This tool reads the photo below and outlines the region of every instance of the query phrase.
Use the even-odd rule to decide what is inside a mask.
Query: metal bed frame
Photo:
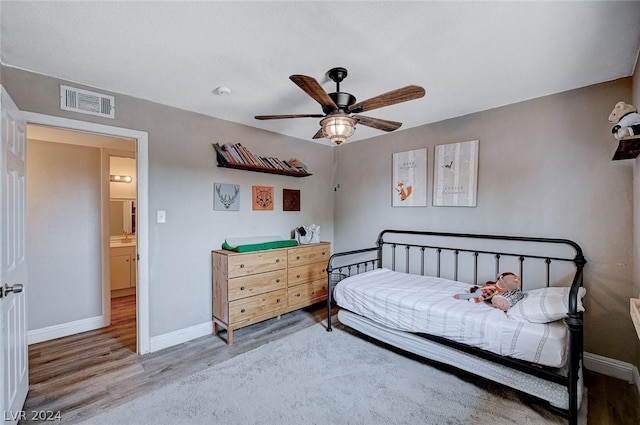
[[[385,266],[395,271],[397,267],[402,267],[397,257],[404,257],[404,271],[410,273],[411,259],[410,251],[417,250],[420,261],[419,273],[425,275],[426,253],[435,252],[435,268],[437,277],[441,277],[443,256],[451,254],[453,258],[449,258],[452,265],[453,280],[458,280],[460,255],[471,255],[473,267],[473,284],[478,286],[479,259],[489,257],[495,264],[495,277],[500,271],[500,260],[506,257],[516,258],[519,275],[524,284],[525,261],[533,259],[543,262],[546,270],[546,287],[551,286],[551,265],[556,262],[573,263],[575,268],[569,293],[569,312],[564,321],[568,328],[569,336],[567,363],[567,376],[559,374],[551,369],[469,346],[440,337],[421,333],[416,335],[479,357],[558,384],[567,388],[569,399],[568,409],[562,409],[551,405],[545,400],[541,400],[549,410],[567,419],[570,425],[577,425],[578,421],[579,396],[578,387],[583,358],[583,314],[578,311],[578,290],[583,284],[583,270],[586,263],[581,247],[575,242],[564,239],[438,232],[400,230],[384,230],[379,234],[376,246],[368,248],[332,254],[328,266],[327,331],[332,331],[331,319],[332,315],[332,294],[334,286],[343,278]],[[469,242],[495,240],[511,244],[551,244],[545,246],[559,246],[570,249],[575,255],[571,256],[528,254],[505,252],[489,249],[461,248],[416,242],[417,237],[426,240],[430,238],[465,241]],[[404,254],[397,254],[398,248],[406,250]],[[390,252],[390,259],[382,254]]]

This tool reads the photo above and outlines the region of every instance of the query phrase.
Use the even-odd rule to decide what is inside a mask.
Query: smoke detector
[[[231,94],[232,92],[231,88],[225,86],[221,86],[214,89],[214,93],[220,96],[227,96]]]

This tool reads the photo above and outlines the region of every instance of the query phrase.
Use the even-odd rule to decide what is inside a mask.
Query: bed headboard
[[[583,269],[586,262],[581,247],[576,243],[567,239],[439,232],[400,230],[384,230],[378,235],[377,246],[363,249],[333,254],[330,258],[328,266],[329,282],[330,287],[345,277],[382,267],[409,273],[442,277],[475,285],[480,285],[489,280],[493,281],[500,272],[511,271],[519,275],[524,289],[532,289],[545,286],[571,286],[569,312],[577,312],[577,291],[583,283]]]

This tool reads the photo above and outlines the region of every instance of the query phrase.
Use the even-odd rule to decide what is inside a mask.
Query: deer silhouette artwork
[[[229,209],[232,204],[234,204],[239,193],[239,186],[234,186],[234,191],[233,195],[229,193],[223,194],[221,190],[222,185],[216,183],[215,188],[219,201],[224,205],[225,209]]]
[[[397,189],[396,189],[400,196],[401,201],[404,201],[411,195],[412,191],[412,186],[408,184],[405,188],[405,183],[401,182],[398,182],[397,185]]]

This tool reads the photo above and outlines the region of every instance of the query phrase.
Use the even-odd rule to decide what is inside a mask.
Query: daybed
[[[332,303],[339,305],[338,320],[343,324],[383,342],[424,357],[478,375],[534,397],[545,404],[548,409],[568,419],[570,425],[577,425],[578,411],[582,398],[583,323],[581,299],[584,295],[583,270],[586,261],[579,245],[570,240],[560,239],[397,230],[385,230],[379,235],[376,247],[337,253],[331,256],[327,270],[329,282],[327,330],[331,332]],[[453,294],[468,292],[471,285],[480,286],[505,271],[516,273],[527,296],[505,312],[483,302],[476,304],[454,298]]]

